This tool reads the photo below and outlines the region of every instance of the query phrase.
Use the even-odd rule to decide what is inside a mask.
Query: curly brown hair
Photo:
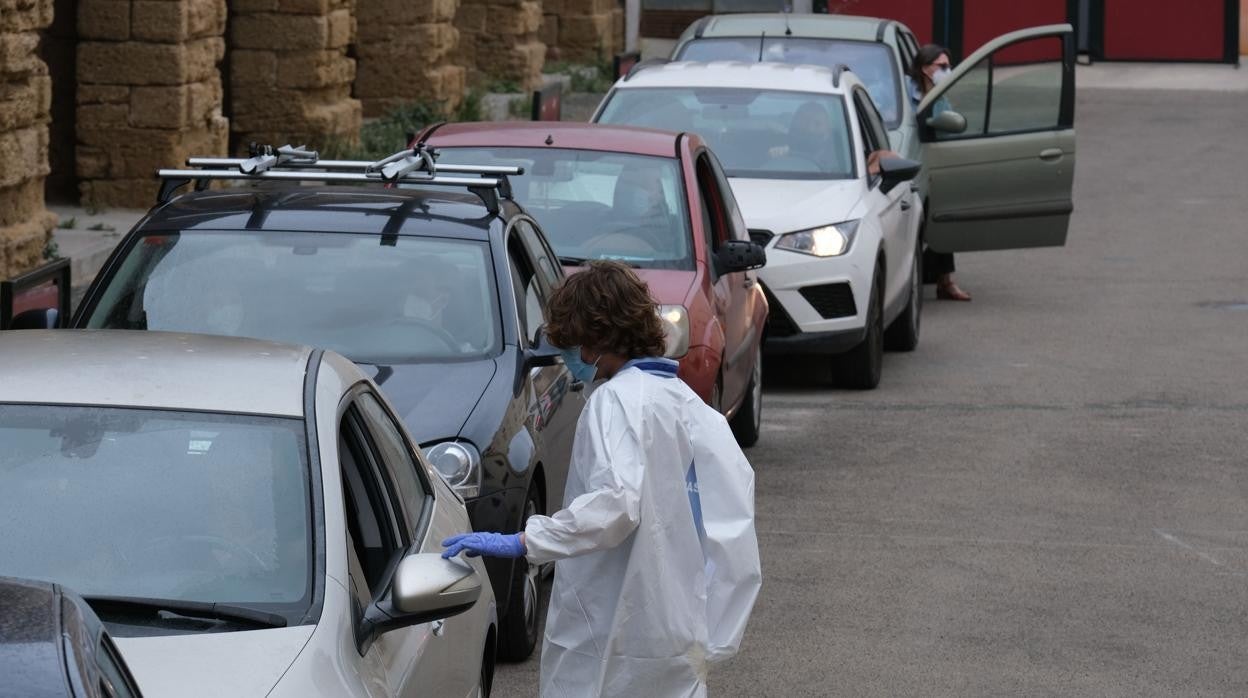
[[[588,269],[570,276],[554,291],[550,300],[545,334],[554,345],[564,347],[584,346],[593,350],[616,353],[631,359],[664,355],[665,339],[663,328],[647,286],[627,265],[613,261],[596,260],[589,263]]]

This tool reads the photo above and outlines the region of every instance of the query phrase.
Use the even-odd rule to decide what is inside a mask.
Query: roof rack
[[[851,67],[843,63],[839,63],[833,69],[833,88],[840,88],[840,81],[842,73],[847,71],[852,73]]]
[[[499,211],[499,198],[513,198],[508,175],[522,175],[523,167],[484,165],[437,165],[438,152],[419,142],[415,147],[402,150],[377,161],[347,160],[322,160],[316,151],[288,145],[275,148],[269,145],[251,144],[248,158],[192,157],[187,160],[188,169],[159,169],[156,174],[162,181],[157,203],[166,203],[180,187],[194,181],[198,190],[203,190],[211,180],[244,180],[313,181],[353,183],[365,182],[390,185],[411,184],[464,187],[481,197],[491,214]]]

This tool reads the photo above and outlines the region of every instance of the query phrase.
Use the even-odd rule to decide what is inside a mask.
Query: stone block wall
[[[360,0],[356,14],[358,33],[356,43],[357,71],[353,93],[362,102],[364,117],[380,116],[406,102],[429,100],[443,103],[449,113],[459,106],[465,90],[466,68],[454,63],[454,53],[460,42],[460,34],[453,24],[461,0]]]
[[[146,208],[154,204],[158,183],[153,174],[157,168],[181,166],[189,155],[225,153],[229,126],[222,114],[222,85],[218,66],[224,56],[225,0],[80,0],[78,16],[76,150],[75,156],[82,202],[88,205]]]
[[[541,83],[541,69],[545,61],[546,47],[539,37],[543,17],[542,0],[461,0],[455,21],[460,34],[459,46],[456,52],[458,61],[467,68],[468,84],[481,86],[492,80],[513,80],[524,90],[536,89]]]
[[[51,84],[46,65],[38,56],[39,31],[52,22],[52,0],[0,0],[0,279],[6,279],[34,268],[42,262],[42,254],[57,218],[46,210],[44,203],[44,181],[48,173],[48,127],[51,96]]]
[[[235,152],[245,150],[249,142],[302,145],[318,149],[330,138],[357,139],[361,120],[361,103],[352,96],[352,84],[356,76],[356,61],[347,54],[356,32],[354,0],[231,0],[229,77],[231,96],[230,118]],[[409,5],[424,5],[431,0],[407,0]],[[381,0],[362,0],[374,4]]]
[[[607,61],[624,49],[624,12],[618,0],[543,0],[543,21],[539,38],[547,45],[547,57],[552,60],[583,62],[598,62]]]

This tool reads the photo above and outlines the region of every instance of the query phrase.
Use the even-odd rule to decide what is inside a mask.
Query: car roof
[[[0,623],[0,676],[6,687],[25,696],[65,696],[69,694],[60,646],[60,606],[56,586],[50,583],[0,576],[0,616],[4,622]]]
[[[882,39],[884,29],[892,20],[871,17],[827,14],[743,13],[738,14],[715,15],[705,20],[703,25],[694,29],[701,38],[726,37],[758,37],[764,32],[770,37],[827,38],[877,42]]]
[[[152,211],[139,227],[144,230],[272,230],[390,234],[432,234],[486,240],[491,222],[500,216],[491,213],[481,198],[465,189],[442,187],[406,188],[401,189],[376,186],[303,186],[265,183],[261,185],[191,192],[175,198]],[[506,219],[520,210],[512,201],[502,200],[499,214]],[[440,226],[428,226],[429,219],[438,219]]]
[[[435,147],[471,146],[520,147],[545,147],[603,151],[667,157],[677,157],[676,147],[680,134],[676,132],[646,128],[569,122],[474,122],[446,124],[432,131],[426,142]]]
[[[631,79],[617,83],[615,89],[626,89],[644,87],[720,87],[783,90],[829,94],[843,94],[857,81],[848,70],[842,74],[850,78],[834,85],[834,70],[823,66],[790,64],[777,62],[714,61],[710,62],[677,61],[646,68],[634,74]]]
[[[304,379],[311,348],[250,339],[137,330],[24,330],[4,332],[0,344],[0,403],[90,405],[259,414],[298,417],[303,415]]]

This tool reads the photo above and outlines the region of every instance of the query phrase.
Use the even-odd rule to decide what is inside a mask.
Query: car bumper
[[[769,354],[793,353],[838,353],[848,350],[861,341],[865,333],[865,320],[875,268],[874,250],[869,245],[855,244],[847,254],[839,257],[819,258],[769,247],[768,265],[758,272],[771,307],[765,351]]]

